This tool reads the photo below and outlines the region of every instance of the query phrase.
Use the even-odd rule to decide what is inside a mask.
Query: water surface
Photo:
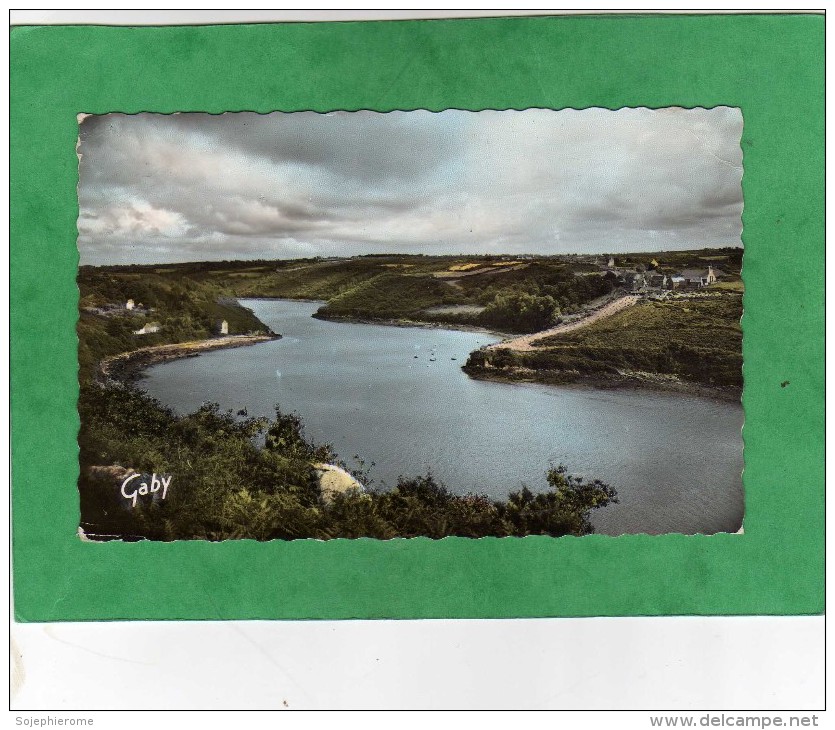
[[[376,485],[395,485],[398,476],[431,473],[457,492],[477,491],[501,498],[524,483],[533,489],[546,489],[544,474],[550,464],[564,463],[571,473],[604,480],[617,488],[621,502],[598,511],[592,521],[603,534],[737,531],[743,519],[741,405],[648,390],[598,390],[590,388],[498,383],[473,380],[460,370],[470,351],[498,339],[487,333],[328,322],[311,318],[319,304],[276,300],[243,300],[261,320],[284,338],[250,347],[216,351],[151,367],[142,383],[149,393],[181,412],[193,411],[205,401],[219,402],[223,408],[247,408],[250,415],[272,416],[274,405],[301,414],[310,438],[333,444],[338,454],[350,463],[354,453],[375,465],[370,473]]]

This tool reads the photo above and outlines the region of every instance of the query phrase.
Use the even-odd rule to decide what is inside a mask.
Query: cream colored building
[[[134,335],[142,335],[155,333],[160,331],[161,325],[157,322],[151,322],[144,325],[141,329],[134,331]]]

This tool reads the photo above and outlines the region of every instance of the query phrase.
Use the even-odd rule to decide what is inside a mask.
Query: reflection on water
[[[181,412],[193,410],[205,401],[217,401],[225,408],[247,408],[250,415],[272,415],[274,404],[300,414],[312,439],[331,443],[348,462],[355,453],[375,465],[370,473],[376,485],[394,485],[398,476],[431,473],[458,492],[475,491],[501,497],[524,483],[533,489],[546,489],[544,474],[549,464],[564,463],[572,473],[609,482],[619,490],[620,504],[607,507],[593,516],[597,531],[605,534],[737,531],[742,520],[742,410],[740,405],[668,393],[496,383],[472,380],[459,369],[470,351],[497,339],[485,333],[325,322],[311,318],[317,303],[253,300],[242,302],[284,338],[251,347],[215,351],[149,369],[143,385],[153,395]]]

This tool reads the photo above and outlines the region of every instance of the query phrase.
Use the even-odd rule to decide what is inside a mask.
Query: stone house
[[[665,289],[669,288],[669,278],[666,274],[651,272],[644,275],[650,288]]]

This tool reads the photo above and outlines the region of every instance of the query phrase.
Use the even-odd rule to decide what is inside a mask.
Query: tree
[[[479,316],[483,323],[508,331],[519,332],[534,332],[546,328],[552,324],[560,312],[557,302],[551,295],[544,296],[522,292],[509,292],[497,294],[494,299]]]
[[[506,503],[496,504],[513,527],[513,534],[519,535],[538,534],[554,536],[591,534],[593,530],[590,520],[591,511],[618,501],[616,489],[598,480],[585,483],[582,478],[569,475],[563,465],[549,469],[546,477],[552,491],[534,495],[526,486],[520,491],[511,493]]]

